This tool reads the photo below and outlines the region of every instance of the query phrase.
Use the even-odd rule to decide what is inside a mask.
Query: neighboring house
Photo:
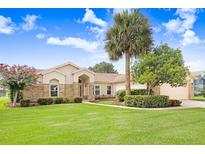
[[[0,87],[0,97],[6,96],[6,90],[5,89]]]
[[[205,90],[205,71],[198,71],[200,72],[196,72],[192,73],[196,76],[196,79],[194,81],[194,90],[196,91],[200,91]]]
[[[24,99],[30,99],[35,100],[39,98],[50,97],[81,97],[85,99],[94,100],[95,98],[108,97],[114,97],[116,91],[121,89],[125,89],[125,74],[101,73],[95,73],[91,71],[86,68],[82,68],[72,63],[69,62],[64,64],[45,70],[38,72],[40,77],[37,84],[24,90]],[[181,95],[181,89],[179,89],[180,93],[176,93],[178,99],[190,99],[192,94],[190,87],[192,84],[192,80],[190,79],[185,87],[182,87],[186,94],[187,95]],[[170,88],[167,91],[166,85],[159,87],[154,91],[158,94],[164,94],[172,96],[172,90],[179,90],[176,88]],[[141,84],[131,83],[131,89],[146,89],[146,85]]]

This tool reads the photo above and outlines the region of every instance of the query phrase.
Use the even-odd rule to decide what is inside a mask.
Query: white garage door
[[[184,87],[183,86],[181,87],[172,87],[168,84],[162,84],[164,85],[160,86],[160,95],[165,95],[169,96],[170,99],[180,99],[178,100],[185,99],[189,99],[189,95],[188,86]]]

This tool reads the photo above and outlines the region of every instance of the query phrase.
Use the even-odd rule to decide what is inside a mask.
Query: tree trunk
[[[151,86],[148,82],[147,84],[147,94],[150,95],[151,91]]]
[[[125,77],[126,75],[125,81],[126,91],[126,95],[130,95],[131,94],[130,81],[130,56],[128,52],[126,52],[125,55]]]
[[[18,91],[14,91],[13,94],[13,106],[17,105],[16,104],[17,99],[18,95]]]
[[[149,83],[147,83],[147,95],[149,95]]]

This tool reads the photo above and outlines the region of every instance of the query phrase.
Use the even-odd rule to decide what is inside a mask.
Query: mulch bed
[[[12,102],[9,102],[4,104],[6,107],[13,108],[24,108],[20,106],[20,103],[16,103],[16,105],[14,107]],[[40,105],[37,103],[31,103],[29,107],[38,106]]]

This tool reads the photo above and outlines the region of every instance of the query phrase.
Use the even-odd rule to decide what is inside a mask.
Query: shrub
[[[75,97],[74,99],[74,103],[82,103],[82,98],[78,97]]]
[[[168,101],[169,97],[168,96],[158,95],[127,95],[129,96],[125,96],[125,105],[128,106],[132,107],[147,108],[166,107],[169,106],[169,102]]]
[[[180,106],[182,102],[183,101],[177,100],[169,100],[169,106]]]
[[[27,100],[21,100],[20,105],[22,107],[29,107],[31,102],[28,98]]]
[[[205,90],[202,90],[201,93],[202,96],[205,97]]]
[[[121,102],[125,101],[124,100],[125,92],[125,90],[118,90],[116,93],[116,99]]]
[[[54,103],[56,104],[60,104],[64,103],[64,99],[62,98],[55,98]]]
[[[70,103],[70,99],[68,98],[64,98],[64,99],[63,103],[67,104]]]
[[[131,95],[146,95],[147,94],[147,90],[145,89],[132,89],[131,91]],[[124,100],[124,97],[126,93],[125,90],[118,90],[116,93],[116,99],[121,102],[125,101]],[[151,94],[153,93],[152,91]]]
[[[39,98],[37,101],[38,104],[43,105],[48,105],[53,104],[53,99],[51,98]]]

